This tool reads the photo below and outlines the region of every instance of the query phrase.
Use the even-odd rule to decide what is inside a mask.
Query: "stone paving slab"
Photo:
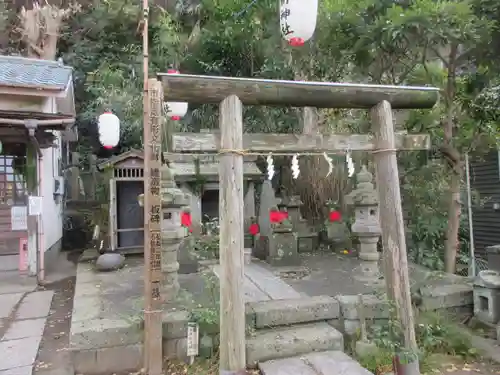
[[[315,369],[318,374],[323,375],[373,375],[371,372],[364,368],[356,361],[341,351],[328,351],[330,352],[314,353],[305,356],[305,360],[309,365]]]
[[[32,366],[22,366],[24,367],[19,367],[11,369],[5,370],[0,370],[0,375],[32,375]]]
[[[38,291],[40,292],[31,293],[26,296],[23,300],[16,313],[16,319],[31,319],[45,317],[49,315],[51,305],[54,292],[52,291]]]
[[[10,294],[0,294],[0,319],[9,317],[9,316],[14,308],[18,303],[24,295],[24,293],[12,293]]]
[[[326,351],[313,353],[302,356],[264,362],[259,364],[259,368],[263,375],[374,375],[364,368],[356,361],[341,351]]]
[[[296,357],[286,359],[270,361],[259,364],[259,367],[263,375],[318,375],[316,371],[314,370],[300,358]]]
[[[46,320],[45,318],[37,318],[39,319],[34,319],[14,321],[9,327],[2,340],[11,340],[24,338],[31,337],[35,337],[42,336],[44,331]]]
[[[7,370],[25,366],[32,366],[35,361],[37,354],[39,345],[42,337],[33,337],[14,340],[0,341],[0,351],[1,355],[0,366],[0,370]]]
[[[255,303],[250,303],[246,306],[255,314],[255,322],[256,328],[265,328],[277,326],[283,326],[301,323],[332,320],[339,318],[339,303],[335,298],[328,296],[316,296],[314,297],[306,297],[299,299],[274,300]]]
[[[310,324],[304,324],[282,328],[257,331],[255,336],[247,339],[246,346],[246,350],[247,364],[251,366],[259,362],[277,358],[286,358],[309,353],[313,351],[342,350],[344,346],[342,334],[331,326],[324,322]]]
[[[244,275],[266,294],[270,296],[270,299],[298,299],[302,298],[302,295],[278,277],[274,275],[271,271],[265,268],[264,264],[259,264],[257,261],[244,266]]]

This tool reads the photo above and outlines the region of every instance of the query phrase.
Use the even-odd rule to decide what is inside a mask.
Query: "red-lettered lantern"
[[[318,0],[281,0],[280,13],[280,21],[281,33],[291,46],[303,46],[313,35],[316,27],[318,8]]]
[[[103,147],[107,149],[111,149],[118,145],[120,138],[120,121],[118,117],[113,113],[108,111],[99,116],[98,120],[98,124],[99,140]]]
[[[188,103],[184,102],[166,102],[166,116],[170,118],[172,120],[177,121],[179,120],[186,115],[188,108]],[[178,70],[170,69],[166,72],[169,74],[179,74]]]

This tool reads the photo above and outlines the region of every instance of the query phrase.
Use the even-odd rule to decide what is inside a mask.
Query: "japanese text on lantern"
[[[153,196],[159,196],[160,194],[160,169],[158,168],[151,168],[150,171],[150,191]]]
[[[288,8],[289,0],[282,0],[281,2],[281,6],[280,19],[284,21],[281,28],[283,35],[289,35],[293,33],[293,30],[290,29],[290,25],[288,24],[287,20],[291,13],[289,6]]]
[[[151,254],[150,263],[150,267],[152,270],[159,271],[161,270],[161,231],[152,231],[150,234],[150,248]]]
[[[161,215],[160,214],[161,210],[161,206],[159,205],[153,205],[151,206],[150,215],[150,223],[157,224],[159,224],[161,219]]]

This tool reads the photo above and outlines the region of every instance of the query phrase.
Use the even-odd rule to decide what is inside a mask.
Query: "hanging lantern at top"
[[[280,21],[281,33],[291,46],[302,46],[313,36],[316,26],[318,7],[318,0],[281,0],[280,13]]]
[[[184,102],[166,102],[165,105],[166,116],[175,121],[179,120],[186,115],[188,107],[188,103]],[[179,74],[179,71],[178,71],[174,69],[170,69],[166,72],[169,74]]]
[[[98,124],[99,140],[103,147],[107,149],[111,149],[118,145],[120,138],[120,120],[116,115],[109,111],[107,111],[100,115],[98,119]]]

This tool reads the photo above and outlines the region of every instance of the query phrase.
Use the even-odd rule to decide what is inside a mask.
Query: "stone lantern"
[[[355,210],[355,219],[351,229],[353,234],[357,236],[360,244],[358,254],[361,264],[356,270],[357,271],[355,277],[363,281],[374,282],[380,279],[379,260],[380,256],[377,249],[377,245],[381,234],[381,230],[379,218],[379,201],[377,192],[372,182],[373,176],[364,165],[361,170],[357,175],[357,186],[355,190],[351,192],[347,198],[350,204],[354,206]]]
[[[188,205],[189,197],[181,190],[176,185],[173,172],[166,164],[162,167],[161,174],[161,189],[162,211],[162,263],[161,267],[163,276],[163,282],[161,291],[165,302],[170,302],[175,299],[179,290],[178,275],[179,266],[178,259],[178,250],[185,236],[185,229],[181,224],[181,215],[183,207]]]

